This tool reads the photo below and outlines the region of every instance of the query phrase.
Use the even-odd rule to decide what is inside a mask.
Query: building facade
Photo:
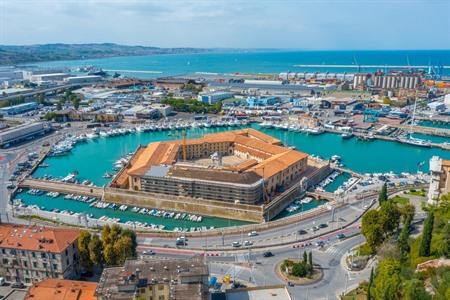
[[[450,193],[450,160],[445,160],[437,156],[433,156],[430,160],[430,171],[431,175],[430,184],[428,192],[428,203],[432,204],[436,204],[441,196]]]
[[[208,283],[209,271],[207,266],[200,257],[191,259],[184,259],[162,260],[154,259],[146,261],[144,260],[130,260],[126,261],[123,267],[109,268],[104,269],[97,288],[96,294],[98,299],[125,299],[168,300],[174,299],[181,300],[207,300],[209,296],[208,287]]]
[[[299,180],[307,166],[307,155],[298,151],[281,146],[279,140],[253,129],[239,130],[206,135],[202,138],[179,141],[156,142],[138,150],[130,162],[121,173],[129,176],[120,176],[120,181],[113,181],[112,186],[126,188],[136,191],[141,191],[168,195],[253,204],[266,200],[294,182]],[[223,158],[228,158],[235,162],[231,164],[223,164]],[[203,160],[203,165],[196,163]]]
[[[13,145],[45,134],[52,130],[51,126],[46,123],[41,122],[37,123],[33,123],[15,127],[5,131],[0,132],[0,148],[5,148]]]
[[[77,241],[79,234],[79,230],[74,230],[34,226],[0,225],[0,276],[5,278],[7,282],[21,282],[27,284],[34,283],[46,278],[74,279],[79,277],[79,258],[77,245]]]

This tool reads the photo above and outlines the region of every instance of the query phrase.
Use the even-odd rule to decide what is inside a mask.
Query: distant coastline
[[[130,46],[111,43],[91,44],[58,44],[22,45],[0,45],[0,65],[14,65],[49,61],[72,60],[90,59],[127,56],[141,56],[161,54],[186,54],[212,52],[216,51],[215,49],[197,48],[165,48],[142,46]]]

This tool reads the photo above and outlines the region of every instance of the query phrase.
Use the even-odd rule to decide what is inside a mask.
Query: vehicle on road
[[[243,245],[245,246],[249,246],[253,245],[253,242],[249,241],[245,240],[247,241],[244,241]]]
[[[344,239],[346,237],[345,234],[341,233],[336,236],[338,239]]]
[[[11,288],[17,289],[21,289],[25,288],[25,285],[21,282],[15,282],[11,284]]]
[[[271,252],[271,251],[267,251],[263,253],[263,257],[271,257],[275,255]]]
[[[180,237],[176,239],[176,246],[186,246],[187,244],[186,240],[184,238],[180,238]]]
[[[319,228],[324,228],[328,227],[328,225],[324,223],[323,223],[319,225]]]
[[[145,250],[141,253],[144,255],[153,255],[156,253],[152,250]]]
[[[316,241],[315,245],[318,247],[323,247],[325,245],[324,241],[319,241],[321,240],[317,241]]]
[[[241,247],[241,246],[240,242],[236,242],[238,241],[232,243],[232,247],[236,248]]]
[[[313,226],[311,229],[311,231],[315,232],[315,231],[319,230],[319,227],[317,226]]]
[[[252,231],[248,233],[249,238],[250,237],[257,236],[258,235],[256,231]]]
[[[307,234],[307,231],[302,229],[300,229],[299,231],[298,229],[298,234],[302,235]]]

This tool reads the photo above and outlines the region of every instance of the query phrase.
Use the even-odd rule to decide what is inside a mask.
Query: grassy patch
[[[417,196],[424,197],[426,196],[426,191],[423,189],[418,190],[412,189],[410,189],[410,190],[405,193],[408,194]]]
[[[342,297],[340,298],[343,300],[366,300],[367,298],[367,284],[368,283],[364,282],[360,284],[360,286],[355,289],[352,290]]]
[[[404,205],[409,204],[410,200],[408,198],[404,197],[402,197],[397,195],[391,199],[394,203],[400,205]]]
[[[359,256],[369,256],[373,254],[371,249],[370,246],[365,243],[364,243],[356,249],[356,254],[357,252]]]

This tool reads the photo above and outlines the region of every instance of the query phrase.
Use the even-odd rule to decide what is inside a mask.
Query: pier
[[[103,197],[104,192],[103,188],[92,186],[88,186],[79,184],[56,182],[46,180],[34,179],[26,179],[19,183],[19,187],[24,188],[29,188],[62,193],[67,194],[76,194],[101,198]]]
[[[450,129],[442,128],[431,127],[421,126],[412,126],[404,124],[397,124],[399,125],[394,124],[390,124],[389,127],[391,127],[401,129],[405,131],[412,131],[415,133],[419,133],[431,135],[441,136],[446,137],[450,137]]]

